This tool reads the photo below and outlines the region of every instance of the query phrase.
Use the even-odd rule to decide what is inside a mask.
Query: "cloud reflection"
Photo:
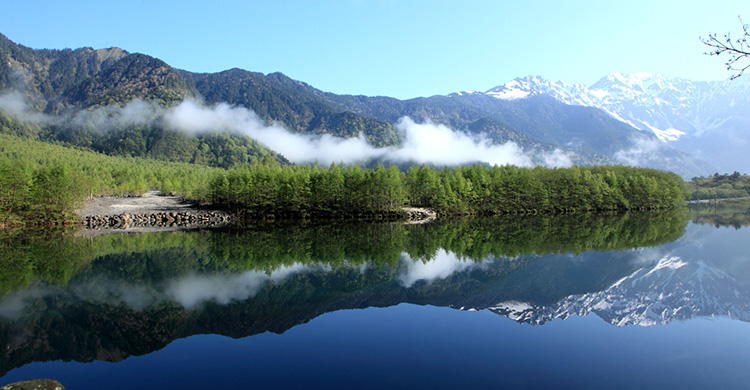
[[[236,275],[190,275],[169,282],[164,290],[166,295],[188,309],[207,301],[214,301],[220,304],[227,304],[233,301],[239,301],[254,297],[263,287],[270,283],[279,283],[296,274],[319,271],[330,272],[330,267],[295,264],[290,266],[283,266],[269,274],[261,271],[251,271]]]
[[[410,288],[417,282],[422,280],[429,283],[437,279],[446,279],[456,273],[471,270],[475,268],[485,268],[488,263],[461,259],[452,252],[447,252],[443,249],[439,249],[434,257],[430,261],[414,260],[407,255],[404,256],[402,261],[406,269],[398,277],[399,282],[405,287]]]

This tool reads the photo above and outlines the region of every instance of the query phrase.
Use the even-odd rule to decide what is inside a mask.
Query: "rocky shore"
[[[405,207],[402,209],[406,212],[407,218],[407,224],[421,224],[428,223],[433,221],[437,218],[437,214],[434,210],[427,208],[409,207]]]
[[[187,201],[181,198],[172,196],[164,196],[155,190],[141,196],[131,197],[100,197],[89,199],[78,212],[80,221],[89,232],[122,231],[155,231],[193,229],[223,226],[232,221],[233,217],[231,213],[221,210],[203,208],[193,202]]]
[[[203,208],[196,204],[175,196],[164,196],[155,190],[139,196],[119,197],[101,197],[89,199],[78,212],[80,221],[89,234],[97,235],[110,232],[123,231],[133,232],[195,229],[217,227],[227,225],[236,218],[233,214],[225,210]],[[433,210],[426,208],[407,207],[402,209],[407,223],[412,224],[429,223],[436,219],[437,215]]]
[[[88,215],[83,218],[83,223],[86,228],[93,229],[118,229],[141,228],[163,228],[176,227],[191,228],[214,227],[225,225],[232,220],[232,216],[228,213],[221,211],[189,210],[179,211],[180,212],[168,211],[134,214],[128,213],[109,215],[99,215],[101,214]]]

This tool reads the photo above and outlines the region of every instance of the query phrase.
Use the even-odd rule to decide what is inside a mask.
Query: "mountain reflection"
[[[690,223],[685,209],[672,212],[617,215],[576,215],[449,220],[427,225],[374,224],[262,225],[224,230],[133,235],[108,235],[86,239],[64,232],[3,236],[5,259],[0,282],[0,340],[4,345],[1,372],[31,361],[61,359],[113,361],[158,350],[173,340],[195,334],[210,333],[241,337],[268,331],[280,333],[327,312],[344,309],[391,306],[406,302],[475,310],[487,309],[523,323],[541,324],[557,318],[594,313],[612,325],[652,325],[699,316],[725,316],[748,321],[750,275],[747,229],[716,228],[708,224]]]

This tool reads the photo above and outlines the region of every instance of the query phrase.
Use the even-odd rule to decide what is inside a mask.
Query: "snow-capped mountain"
[[[570,85],[561,81],[554,82],[535,76],[516,79],[486,91],[486,95],[505,100],[521,99],[538,94],[546,94],[566,104],[594,107],[601,109],[618,119],[638,129],[652,132],[661,140],[670,144],[678,149],[708,160],[724,170],[748,170],[750,166],[750,155],[746,152],[750,142],[750,78],[722,81],[692,81],[680,78],[668,78],[659,74],[642,73],[626,74],[614,73],[601,79],[590,87],[579,84]]]
[[[584,316],[593,313],[615,326],[634,325],[648,326],[663,324],[676,320],[683,320],[695,317],[723,316],[750,322],[750,288],[725,272],[708,264],[704,260],[688,261],[677,256],[667,255],[659,260],[654,266],[642,268],[622,279],[603,291],[571,296],[553,305],[547,306],[539,306],[516,301],[500,303],[488,309],[522,323],[543,324],[557,318],[564,319],[574,315]]]

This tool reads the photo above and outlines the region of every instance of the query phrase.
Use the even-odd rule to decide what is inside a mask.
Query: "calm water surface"
[[[748,388],[750,373],[750,219],[747,203],[647,215],[576,216],[455,220],[420,226],[386,224],[264,225],[219,231],[81,237],[64,232],[22,233],[3,236],[0,284],[0,376],[0,384],[38,377],[58,378],[69,389],[128,388],[385,388]]]

